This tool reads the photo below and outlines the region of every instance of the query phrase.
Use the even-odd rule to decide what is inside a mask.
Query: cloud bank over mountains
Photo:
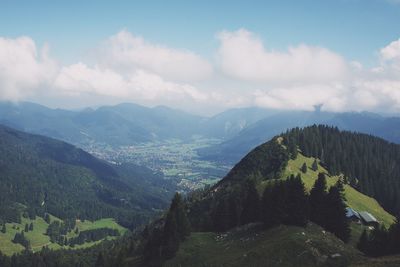
[[[94,61],[89,63],[83,60],[69,65],[62,65],[54,58],[50,56],[48,46],[38,47],[32,38],[25,36],[12,39],[0,37],[0,100],[8,100],[15,101],[39,98],[44,95],[50,97],[72,101],[77,98],[88,97],[104,102],[104,98],[118,101],[130,101],[148,105],[167,105],[188,110],[197,108],[205,113],[238,106],[259,106],[267,108],[282,109],[312,110],[315,105],[322,105],[322,109],[332,111],[351,111],[400,112],[400,40],[395,40],[379,50],[374,68],[366,68],[361,63],[349,61],[339,54],[326,48],[305,44],[298,44],[278,51],[268,47],[268,43],[254,33],[242,28],[236,31],[223,31],[217,34],[218,46],[211,57],[207,58],[192,51],[167,47],[161,44],[155,44],[124,30],[108,38],[92,49]]]

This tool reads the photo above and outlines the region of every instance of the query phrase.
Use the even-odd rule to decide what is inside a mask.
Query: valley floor
[[[177,182],[179,190],[186,191],[191,191],[218,182],[230,170],[231,166],[201,159],[197,153],[197,149],[207,147],[222,141],[218,139],[210,139],[197,137],[193,137],[192,139],[185,141],[178,139],[174,139],[163,141],[145,143],[128,146],[113,146],[106,144],[101,144],[95,143],[82,147],[95,156],[108,161],[114,164],[128,163],[132,163],[140,165],[162,173],[166,179],[171,179]]]

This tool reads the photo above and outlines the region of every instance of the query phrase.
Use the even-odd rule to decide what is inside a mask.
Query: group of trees
[[[144,261],[151,266],[158,266],[164,260],[173,257],[178,249],[180,242],[184,241],[186,237],[190,235],[191,230],[189,221],[186,214],[185,204],[180,195],[181,194],[176,193],[173,199],[169,209],[165,217],[161,222],[161,225],[156,225],[151,228],[153,229],[146,229],[144,239],[146,240],[143,251]]]
[[[335,234],[339,238],[346,242],[350,239],[350,233],[349,222],[346,216],[346,209],[344,189],[343,182],[339,179],[335,186],[330,187],[327,192],[327,187],[326,178],[324,173],[319,173],[318,177],[313,187],[310,192],[310,211],[311,209],[310,219],[327,230]]]
[[[109,228],[100,228],[96,229],[86,230],[79,232],[78,236],[69,239],[66,243],[72,247],[76,245],[78,245],[82,244],[86,242],[90,242],[97,241],[109,236],[119,236],[120,234],[118,230]]]
[[[9,223],[21,223],[21,212],[19,208],[15,203],[8,201],[5,197],[1,196],[1,191],[3,186],[2,186],[0,182],[0,221],[4,222],[4,223],[8,222]]]
[[[346,216],[346,208],[343,184],[341,179],[327,191],[326,178],[324,174],[320,173],[310,194],[307,194],[299,173],[296,177],[292,175],[285,180],[271,180],[264,190],[261,199],[253,182],[249,179],[244,187],[243,197],[233,194],[228,195],[223,198],[217,200],[211,212],[212,231],[225,231],[234,227],[253,222],[263,222],[266,227],[272,227],[276,225],[283,224],[305,226],[309,220],[314,222],[331,232],[347,243],[350,235],[349,223]]]
[[[312,162],[311,168],[313,171],[317,171],[318,169],[318,163],[316,159],[314,159],[313,164]],[[307,173],[307,168],[308,170],[307,164],[304,162],[301,168],[301,170],[304,174]]]
[[[57,243],[63,246],[63,245],[67,245],[67,241],[66,237],[67,233],[71,231],[72,229],[68,227],[68,225],[63,222],[61,222],[57,220],[51,222],[48,227],[46,231],[46,235],[50,236],[50,241],[54,243]]]
[[[305,191],[304,185],[299,174],[297,177],[292,176],[287,179],[288,180],[275,182],[274,184],[266,187],[261,200],[260,214],[260,218],[266,227],[272,227],[281,224],[304,226],[307,224],[309,217],[309,213],[308,196]]]
[[[357,245],[358,249],[365,253],[367,255],[375,257],[393,254],[400,254],[400,217],[398,217],[395,223],[388,229],[383,226],[378,227],[374,228],[369,234],[365,229],[363,232]]]
[[[32,221],[30,224],[26,223],[24,229],[25,232],[33,231],[34,230],[34,226]]]
[[[17,232],[15,235],[12,241],[14,243],[20,244],[26,248],[27,250],[30,246],[30,243],[28,239],[27,240],[24,234],[24,231],[19,232],[21,233]]]
[[[66,220],[63,222],[57,221],[59,220],[55,220],[50,223],[46,231],[46,235],[50,236],[50,242],[57,243],[62,246],[73,246],[82,244],[86,242],[97,241],[102,239],[108,236],[119,236],[120,234],[118,230],[105,227],[104,228],[92,229],[79,232],[78,228],[75,228],[76,224],[75,220]],[[74,230],[75,234],[79,234],[78,236],[67,239],[67,234]]]
[[[3,267],[68,267],[72,266],[81,267],[91,267],[96,266],[96,260],[99,254],[111,250],[111,246],[116,244],[109,242],[87,249],[73,250],[52,250],[44,246],[41,251],[33,253],[31,250],[25,250],[18,254],[15,254],[11,257],[3,255],[0,250],[0,266]],[[108,264],[101,266],[106,267],[121,266],[122,265],[117,265],[112,262]]]

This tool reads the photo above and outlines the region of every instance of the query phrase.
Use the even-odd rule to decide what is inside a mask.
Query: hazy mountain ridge
[[[27,102],[23,102],[16,104],[9,102],[0,102],[0,123],[14,128],[63,140],[78,145],[86,144],[91,142],[106,143],[112,145],[129,145],[138,143],[177,138],[182,139],[189,139],[195,135],[200,135],[206,138],[217,138],[225,141],[221,144],[201,151],[204,156],[217,158],[224,154],[228,156],[230,161],[234,162],[238,160],[249,150],[287,129],[295,127],[302,127],[314,124],[324,124],[337,126],[341,129],[373,134],[396,143],[400,142],[400,118],[396,117],[385,117],[377,114],[364,112],[333,113],[320,111],[280,111],[253,107],[230,109],[210,117],[204,117],[190,114],[183,111],[161,106],[150,108],[131,103],[123,103],[112,106],[102,106],[96,109],[88,108],[78,111],[74,111],[59,109],[51,109],[41,105]]]
[[[190,114],[183,111],[161,106],[150,108],[131,103],[123,103],[112,106],[103,106],[96,108],[88,108],[78,111],[74,111],[59,109],[52,109],[41,105],[28,102],[15,103],[7,102],[0,102],[0,123],[15,128],[60,139],[77,144],[82,144],[93,141],[107,143],[113,145],[127,145],[136,143],[175,138],[188,139],[195,135],[201,135],[208,138],[229,139],[250,125],[276,112],[276,111],[259,108],[241,108],[228,110],[209,118]]]
[[[0,102],[0,123],[22,130],[33,133],[40,134],[59,139],[78,145],[86,144],[92,142],[101,142],[113,145],[129,145],[131,144],[173,138],[188,138],[195,133],[198,126],[202,119],[201,117],[164,107],[149,108],[134,104],[121,104],[114,106],[105,106],[94,109],[85,109],[81,111],[70,111],[58,109],[52,109],[36,104],[25,102],[17,104],[6,102]]]
[[[294,127],[303,127],[315,124],[322,124],[336,126],[340,129],[370,134],[383,138],[391,142],[400,143],[400,118],[396,117],[385,117],[372,113],[359,113],[353,112],[345,113],[341,113],[297,111],[292,111],[275,114],[258,121],[244,129],[232,138],[217,145],[199,150],[200,155],[205,158],[220,161],[235,163],[247,153],[251,149],[280,133]]]

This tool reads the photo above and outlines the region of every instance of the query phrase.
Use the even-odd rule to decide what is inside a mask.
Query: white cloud
[[[364,78],[356,78],[349,82],[344,82],[333,84],[311,84],[300,86],[292,86],[275,88],[267,90],[257,90],[254,94],[254,104],[262,107],[289,110],[313,110],[315,105],[322,105],[322,109],[328,111],[340,112],[347,111],[358,111],[391,112],[400,112],[400,79],[388,79],[372,78],[368,79]]]
[[[322,104],[324,110],[335,111],[363,110],[393,112],[400,112],[400,40],[395,41],[380,49],[376,67],[368,69],[358,62],[348,62],[339,55],[324,48],[305,45],[290,47],[285,53],[268,50],[257,36],[247,30],[239,30],[234,32],[224,32],[219,34],[220,45],[217,51],[217,62],[210,63],[194,53],[166,47],[151,43],[126,31],[122,31],[106,40],[102,47],[102,53],[90,64],[82,61],[71,65],[59,66],[48,55],[46,46],[40,50],[30,37],[22,37],[14,39],[0,38],[0,100],[21,100],[36,96],[39,101],[41,96],[48,94],[63,99],[99,99],[103,105],[109,101],[130,101],[148,105],[164,104],[189,110],[202,110],[206,113],[227,108],[253,105],[278,109],[312,110],[314,106]]]
[[[374,69],[375,72],[382,75],[389,76],[394,77],[392,78],[400,79],[400,38],[399,40],[391,42],[390,44],[380,50],[381,65]]]
[[[277,83],[300,82],[314,82],[312,83],[337,81],[335,80],[342,79],[348,72],[348,68],[344,59],[338,55],[325,48],[302,45],[294,47],[290,47],[287,52],[282,52],[267,50],[260,39],[252,33],[244,29],[233,32],[222,32],[218,36],[221,43],[218,52],[218,61],[223,72],[234,78],[250,81],[260,81]]]
[[[116,68],[125,72],[140,69],[155,73],[167,79],[179,81],[186,81],[201,80],[207,78],[211,75],[213,70],[212,66],[209,62],[193,52],[185,50],[172,49],[167,47],[150,43],[140,37],[132,35],[129,31],[123,30],[108,39],[102,47],[98,56],[101,58],[103,64],[109,67]]]
[[[54,76],[57,68],[55,62],[48,57],[47,46],[43,47],[40,53],[38,51],[34,41],[28,37],[20,37],[15,39],[1,38],[0,36],[0,100],[11,100],[15,101],[33,94],[42,87],[47,86]]]
[[[391,42],[390,44],[380,50],[381,57],[385,60],[400,60],[400,38],[399,40]]]
[[[313,110],[315,105],[323,104],[325,109],[333,110],[343,108],[343,102],[339,97],[344,94],[344,89],[341,84],[310,84],[308,85],[296,86],[280,87],[263,91],[258,89],[254,94],[254,101],[257,106],[276,109],[301,110]]]
[[[82,62],[68,66],[62,68],[54,83],[54,87],[61,89],[64,93],[78,95],[81,93],[94,93],[102,95],[121,96],[125,96],[128,94],[125,81],[121,75],[109,69],[101,69],[97,66],[90,68]]]
[[[190,98],[197,101],[203,101],[207,99],[206,95],[200,92],[194,87],[190,85],[171,82],[166,81],[161,77],[155,74],[149,73],[143,70],[137,70],[127,75],[123,75],[111,69],[105,69],[96,65],[92,68],[82,63],[72,65],[62,68],[54,84],[56,88],[60,89],[63,93],[71,95],[78,95],[84,93],[96,94],[106,96],[110,96],[123,98],[127,98],[133,101],[141,100],[178,99]]]

